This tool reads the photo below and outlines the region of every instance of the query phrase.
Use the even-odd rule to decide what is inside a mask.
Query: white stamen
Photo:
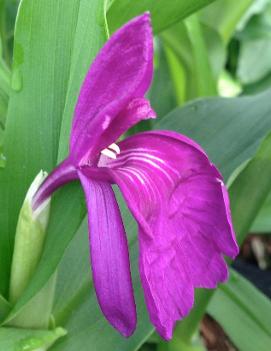
[[[114,151],[118,154],[120,154],[120,149],[118,145],[114,143],[109,146],[108,147],[108,148],[113,150]]]
[[[101,153],[102,154],[112,159],[116,159],[116,154],[112,151],[106,148],[107,149],[102,150]]]

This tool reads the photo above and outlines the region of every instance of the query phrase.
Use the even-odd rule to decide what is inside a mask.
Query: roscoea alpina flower
[[[147,13],[132,20],[114,34],[101,50],[91,66],[83,83],[75,110],[70,140],[70,151],[68,157],[48,176],[35,195],[33,205],[34,210],[59,187],[67,182],[79,179],[84,189],[88,211],[90,251],[94,285],[100,306],[105,316],[112,325],[125,336],[131,335],[136,325],[136,310],[131,279],[127,241],[118,205],[111,185],[117,183],[130,210],[138,224],[140,276],[150,317],[160,335],[166,339],[170,339],[175,322],[187,315],[193,305],[195,287],[212,288],[227,279],[228,271],[222,254],[235,257],[239,251],[232,226],[228,195],[221,176],[200,146],[185,136],[172,131],[158,131],[142,132],[118,142],[118,138],[131,127],[142,119],[155,118],[155,113],[144,96],[151,83],[153,68],[153,41],[149,14]]]

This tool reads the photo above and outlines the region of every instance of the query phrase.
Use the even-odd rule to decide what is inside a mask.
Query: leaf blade
[[[203,7],[208,5],[215,0],[182,0],[184,1],[172,0],[169,2],[165,0],[160,1],[150,0],[133,1],[125,0],[115,0],[108,10],[107,15],[110,31],[113,32],[130,19],[146,11],[150,11],[151,12],[153,28],[155,35],[166,28],[183,19]]]
[[[221,324],[231,339],[240,351],[251,351],[255,350],[264,351],[268,351],[271,343],[271,335],[269,327],[271,322],[270,318],[271,314],[271,301],[267,298],[249,282],[234,270],[231,270],[231,277],[227,284],[220,287],[215,294],[208,308],[208,312]],[[231,317],[234,313],[234,318]]]
[[[0,172],[1,210],[0,216],[1,236],[0,246],[1,268],[0,290],[3,294],[7,294],[11,257],[18,213],[26,191],[34,177],[41,168],[51,170],[56,162],[58,139],[63,106],[66,92],[65,83],[68,78],[70,43],[70,38],[73,34],[72,24],[66,31],[61,30],[69,23],[77,10],[76,3],[68,9],[65,9],[65,2],[23,0],[20,5],[16,26],[14,54],[14,61],[12,73],[12,88],[10,96],[5,136],[5,148],[4,153],[7,159],[5,170]],[[40,40],[36,40],[37,35]]]

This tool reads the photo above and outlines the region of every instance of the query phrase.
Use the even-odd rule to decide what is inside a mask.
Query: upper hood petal
[[[100,136],[106,129],[110,128],[110,124],[114,119],[128,104],[132,99],[143,97],[151,82],[153,69],[153,43],[152,32],[149,13],[145,13],[129,22],[114,34],[112,36],[101,50],[94,61],[89,70],[82,86],[80,92],[75,110],[70,141],[70,151],[76,158],[81,157],[92,147],[99,143]],[[119,123],[123,123],[120,119]]]

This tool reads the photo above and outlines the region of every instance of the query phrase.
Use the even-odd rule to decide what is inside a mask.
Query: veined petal
[[[142,98],[147,90],[151,82],[153,67],[153,54],[152,33],[149,14],[145,13],[129,22],[114,34],[100,51],[90,68],[81,89],[75,111],[70,142],[70,152],[78,157],[84,155],[90,148],[98,145],[100,137],[108,128],[109,131],[112,121],[135,99]],[[124,119],[119,118],[118,123],[126,123]],[[127,126],[123,127],[126,131]]]
[[[114,160],[103,157],[103,164],[109,167],[107,171],[119,186],[131,211],[139,224],[140,258],[140,272],[146,300],[151,319],[157,330],[164,338],[169,339],[176,320],[185,317],[192,307],[195,287],[214,288],[218,283],[226,280],[228,275],[227,267],[222,254],[234,257],[238,254],[238,248],[232,226],[227,192],[221,176],[217,170],[210,162],[200,146],[188,138],[173,132],[154,131],[137,134],[119,143],[121,154]]]
[[[136,327],[136,312],[131,279],[128,249],[126,237],[119,209],[112,189],[110,184],[103,182],[94,181],[87,178],[83,173],[79,172],[79,176],[85,193],[88,211],[89,232],[90,246],[90,253],[94,284],[98,300],[102,311],[107,319],[112,325],[116,329],[125,336],[131,335]]]

